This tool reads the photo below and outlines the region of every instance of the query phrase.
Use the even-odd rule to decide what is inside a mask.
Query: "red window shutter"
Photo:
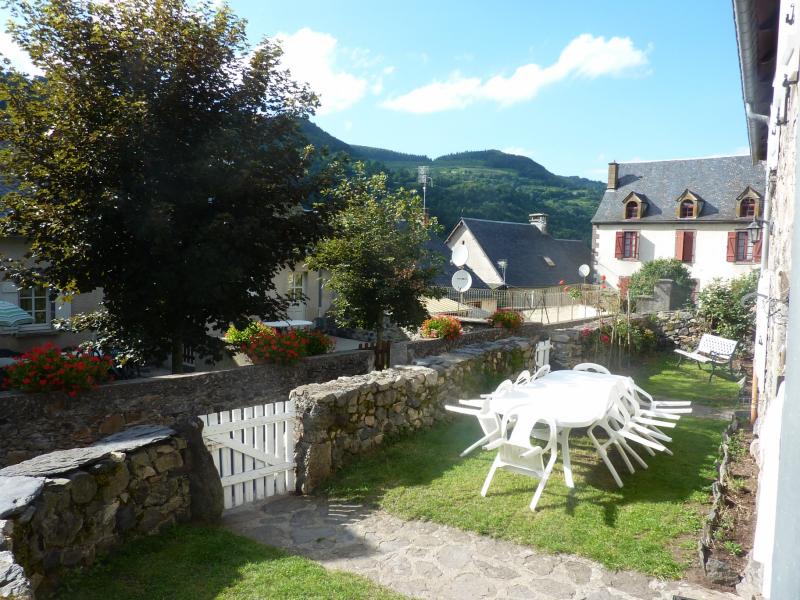
[[[618,231],[616,232],[615,247],[615,258],[619,259],[623,258],[624,248],[624,232]]]
[[[753,262],[758,262],[761,260],[762,244],[763,239],[759,239],[758,241],[753,244]]]
[[[683,261],[684,259],[684,240],[685,232],[681,231],[676,231],[675,248],[675,259]]]
[[[633,236],[632,245],[632,257],[638,260],[639,256],[639,232],[634,232],[632,238]]]
[[[727,262],[735,262],[736,256],[736,232],[728,232],[727,245]]]
[[[693,262],[695,258],[694,254],[695,250],[695,242],[696,232],[692,231],[687,231],[684,235],[683,257],[685,262]]]

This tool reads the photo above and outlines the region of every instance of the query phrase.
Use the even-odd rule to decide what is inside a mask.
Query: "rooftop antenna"
[[[426,188],[429,183],[433,188],[433,181],[429,174],[429,167],[426,165],[423,166],[418,166],[418,183],[422,184],[423,190],[423,211],[425,215],[427,215],[426,204]]]

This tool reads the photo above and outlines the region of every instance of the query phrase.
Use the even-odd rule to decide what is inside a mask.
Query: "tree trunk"
[[[184,372],[183,351],[183,344],[181,336],[175,335],[172,339],[171,362],[171,372],[174,374],[179,374]]]

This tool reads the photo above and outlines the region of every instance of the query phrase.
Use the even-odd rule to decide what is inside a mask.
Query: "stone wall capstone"
[[[309,493],[350,458],[381,444],[386,438],[430,426],[446,417],[444,405],[466,395],[489,391],[502,378],[511,376],[530,366],[536,339],[513,337],[458,348],[439,356],[418,359],[414,365],[402,366],[358,376],[340,378],[326,383],[301,386],[292,391],[291,397],[295,402],[300,421],[299,441],[296,447],[297,480],[298,492]]]
[[[48,595],[66,571],[94,564],[96,559],[133,537],[155,533],[167,526],[193,518],[195,512],[204,521],[218,520],[222,512],[222,487],[218,476],[204,447],[197,447],[168,427],[141,425],[110,436],[91,446],[52,452],[0,470],[0,599],[26,600]],[[196,420],[181,425],[201,432],[203,424]],[[192,484],[192,478],[204,481],[201,490]]]
[[[465,333],[454,341],[450,341],[443,339],[421,339],[408,342],[406,344],[408,358],[406,364],[412,363],[417,359],[440,354],[464,346],[512,337],[536,338],[542,333],[543,327],[541,323],[525,323],[518,330],[512,331],[499,327],[481,327]]]
[[[327,381],[337,376],[362,374],[371,371],[373,358],[372,351],[352,351],[309,357],[294,365],[256,365],[227,370],[166,376],[118,382],[102,386],[71,399],[64,393],[0,393],[0,467],[19,462],[50,451],[88,445],[123,428],[144,423],[171,426],[185,418],[240,407],[286,400],[293,388],[306,383]]]

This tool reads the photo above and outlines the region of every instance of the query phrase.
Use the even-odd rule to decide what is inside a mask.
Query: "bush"
[[[626,320],[622,318],[614,320],[602,320],[599,327],[595,329],[585,328],[581,330],[584,355],[591,350],[611,346],[613,330],[614,345],[626,352],[636,354],[647,353],[653,351],[657,345],[658,338],[655,332],[648,326],[631,323],[630,330]]]
[[[523,318],[520,313],[512,310],[502,309],[498,309],[489,319],[489,323],[495,327],[501,327],[510,330],[517,330],[523,325]]]
[[[691,293],[695,284],[687,267],[680,261],[676,259],[661,258],[644,263],[641,268],[631,276],[628,288],[632,300],[641,295],[648,296],[653,294],[654,286],[659,279],[671,279],[674,283],[675,296],[680,306],[691,302]]]
[[[16,359],[16,363],[7,367],[4,387],[21,390],[25,392],[66,391],[69,396],[76,396],[78,392],[91,389],[112,378],[110,371],[113,364],[109,357],[100,358],[86,354],[63,354],[61,349],[50,343],[35,348]]]
[[[319,331],[304,332],[303,330],[302,334],[307,336],[306,350],[309,356],[319,355],[327,353],[333,350],[335,346],[335,341],[330,337]]]
[[[252,321],[244,329],[240,330],[233,325],[229,327],[224,337],[225,340],[230,344],[239,348],[243,344],[248,343],[258,334],[272,329],[262,323],[257,321]]]
[[[462,330],[461,323],[454,317],[442,315],[438,315],[423,322],[420,331],[423,336],[427,338],[440,338],[450,340],[454,340],[462,335]]]
[[[742,300],[747,294],[751,294],[757,291],[758,271],[752,272],[730,280],[715,279],[701,290],[698,299],[698,314],[708,325],[710,330],[724,337],[736,340],[743,340],[752,334],[755,322],[754,307],[755,299]]]

